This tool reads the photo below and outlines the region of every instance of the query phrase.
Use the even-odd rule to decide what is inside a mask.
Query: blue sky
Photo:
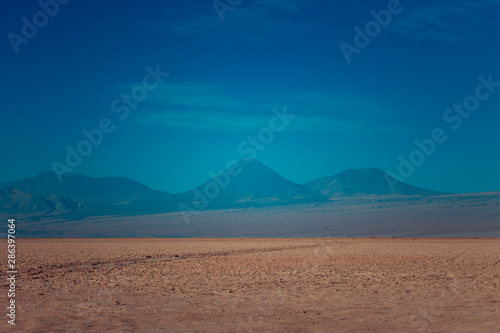
[[[81,131],[97,129],[102,119],[109,119],[114,129],[111,133],[104,133],[101,142],[70,171],[91,176],[125,176],[139,181],[153,188],[175,193],[186,191],[206,181],[210,172],[222,172],[229,160],[240,160],[249,156],[241,153],[240,145],[267,128],[277,109],[296,116],[256,154],[256,158],[289,180],[299,183],[352,168],[376,167],[387,171],[413,185],[449,192],[500,191],[500,130],[500,91],[480,90],[489,94],[454,130],[455,121],[444,121],[446,111],[475,93],[479,76],[500,83],[500,44],[497,38],[500,26],[500,1],[365,1],[244,0],[240,2],[220,0],[231,9],[219,14],[211,1],[84,1],[72,1],[59,5],[56,14],[52,0],[41,1],[52,5],[53,16],[38,14],[42,9],[37,1],[9,1],[0,15],[2,73],[0,139],[0,182],[33,176],[44,170],[53,170],[54,161],[66,166],[67,146],[73,149],[86,138]],[[366,24],[375,20],[372,11],[387,10],[388,6],[396,7],[385,27],[373,32],[368,44],[351,55],[349,64],[340,47],[342,42],[355,46],[355,26],[365,32]],[[408,175],[399,172],[400,156],[408,160],[417,147],[415,141],[430,138],[435,128],[442,128],[447,138]],[[130,95],[132,91],[147,93],[123,116],[111,106],[116,99],[123,108],[122,95]],[[20,44],[13,34],[23,38],[23,16],[31,23],[38,19],[38,32]],[[143,79],[150,73],[147,68],[170,73],[157,82],[152,77],[146,82],[155,89],[141,90]]]

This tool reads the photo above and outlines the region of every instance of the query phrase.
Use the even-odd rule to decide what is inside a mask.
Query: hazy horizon
[[[383,170],[376,168],[365,168],[355,169],[351,168],[349,169],[345,169],[338,173],[309,179],[309,180],[303,183],[297,183],[285,178],[286,180],[290,181],[295,184],[304,185],[311,181],[316,180],[323,178],[328,178],[336,175],[341,174],[346,171],[353,170],[366,170],[373,169],[380,170],[387,173],[390,176],[395,177],[395,179],[400,180],[397,175],[390,174]],[[156,188],[153,186],[149,186],[140,182],[139,183],[148,187],[153,190],[156,190],[176,195],[192,191],[196,187],[203,185],[204,183],[213,179],[213,177],[209,177],[203,182],[199,184],[192,188],[186,189],[180,192],[174,192],[167,190]],[[30,178],[35,178],[45,172],[56,173],[52,170],[47,169],[35,175],[30,176],[22,179],[16,179],[9,181],[0,183],[0,184],[4,184],[19,181]],[[126,178],[134,181],[138,181],[130,177],[124,176],[95,176],[94,178],[106,178],[111,177]],[[453,192],[456,194],[479,193],[494,192],[500,192],[500,191],[485,191],[483,192]],[[405,184],[418,187],[423,188],[414,184],[410,182],[404,182]],[[71,174],[83,176],[88,177],[92,177],[90,176],[74,172],[76,173],[71,173]],[[429,188],[425,188],[427,190],[433,190],[435,189]],[[448,193],[453,194],[450,192],[441,192],[444,193]],[[245,159],[241,160],[244,161]],[[208,176],[214,176],[213,175]]]

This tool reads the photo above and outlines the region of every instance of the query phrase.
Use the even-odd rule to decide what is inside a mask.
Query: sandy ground
[[[17,241],[17,315],[15,328],[7,324],[7,290],[5,261],[0,272],[4,285],[0,300],[4,312],[0,332],[280,332],[500,332],[500,239],[221,239],[71,239],[21,240]],[[4,239],[0,244],[0,256],[7,258],[7,245]]]

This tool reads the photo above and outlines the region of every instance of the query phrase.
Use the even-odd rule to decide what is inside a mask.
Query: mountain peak
[[[325,197],[317,191],[309,188],[304,185],[296,184],[282,177],[271,169],[255,159],[243,159],[226,171],[218,175],[195,189],[201,193],[207,193],[206,198],[210,197],[210,189],[217,189],[212,191],[216,193],[210,200],[206,200],[205,206],[212,208],[217,207],[246,206],[287,204],[326,201]],[[192,196],[192,190],[182,195]]]
[[[241,160],[234,166],[245,166],[250,165],[248,166],[255,165],[264,165],[255,159],[253,158],[246,158]]]
[[[243,159],[241,160],[230,168],[232,174],[246,174],[251,173],[253,177],[259,178],[259,173],[273,173],[277,176],[281,177],[271,169],[257,160],[252,158],[247,159]]]
[[[435,195],[441,193],[412,186],[399,181],[388,174],[384,171],[376,168],[366,168],[364,169],[348,169],[329,177],[320,178],[307,182],[306,185],[318,190],[330,197],[335,197],[373,195],[391,195],[418,196]]]

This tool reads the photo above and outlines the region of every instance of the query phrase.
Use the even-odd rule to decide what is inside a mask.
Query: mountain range
[[[31,178],[0,184],[0,212],[7,214],[21,214],[34,217],[55,216],[63,216],[76,219],[89,216],[122,215],[142,215],[178,211],[186,208],[196,210],[277,206],[321,202],[326,202],[340,198],[349,197],[384,196],[415,196],[419,197],[439,195],[444,193],[419,188],[400,182],[380,169],[350,169],[329,177],[319,178],[303,184],[296,184],[284,178],[266,166],[254,159],[245,159],[194,189],[180,194],[172,194],[155,190],[128,178],[116,177],[95,178],[74,174],[63,175],[61,182],[55,173],[47,171]]]

